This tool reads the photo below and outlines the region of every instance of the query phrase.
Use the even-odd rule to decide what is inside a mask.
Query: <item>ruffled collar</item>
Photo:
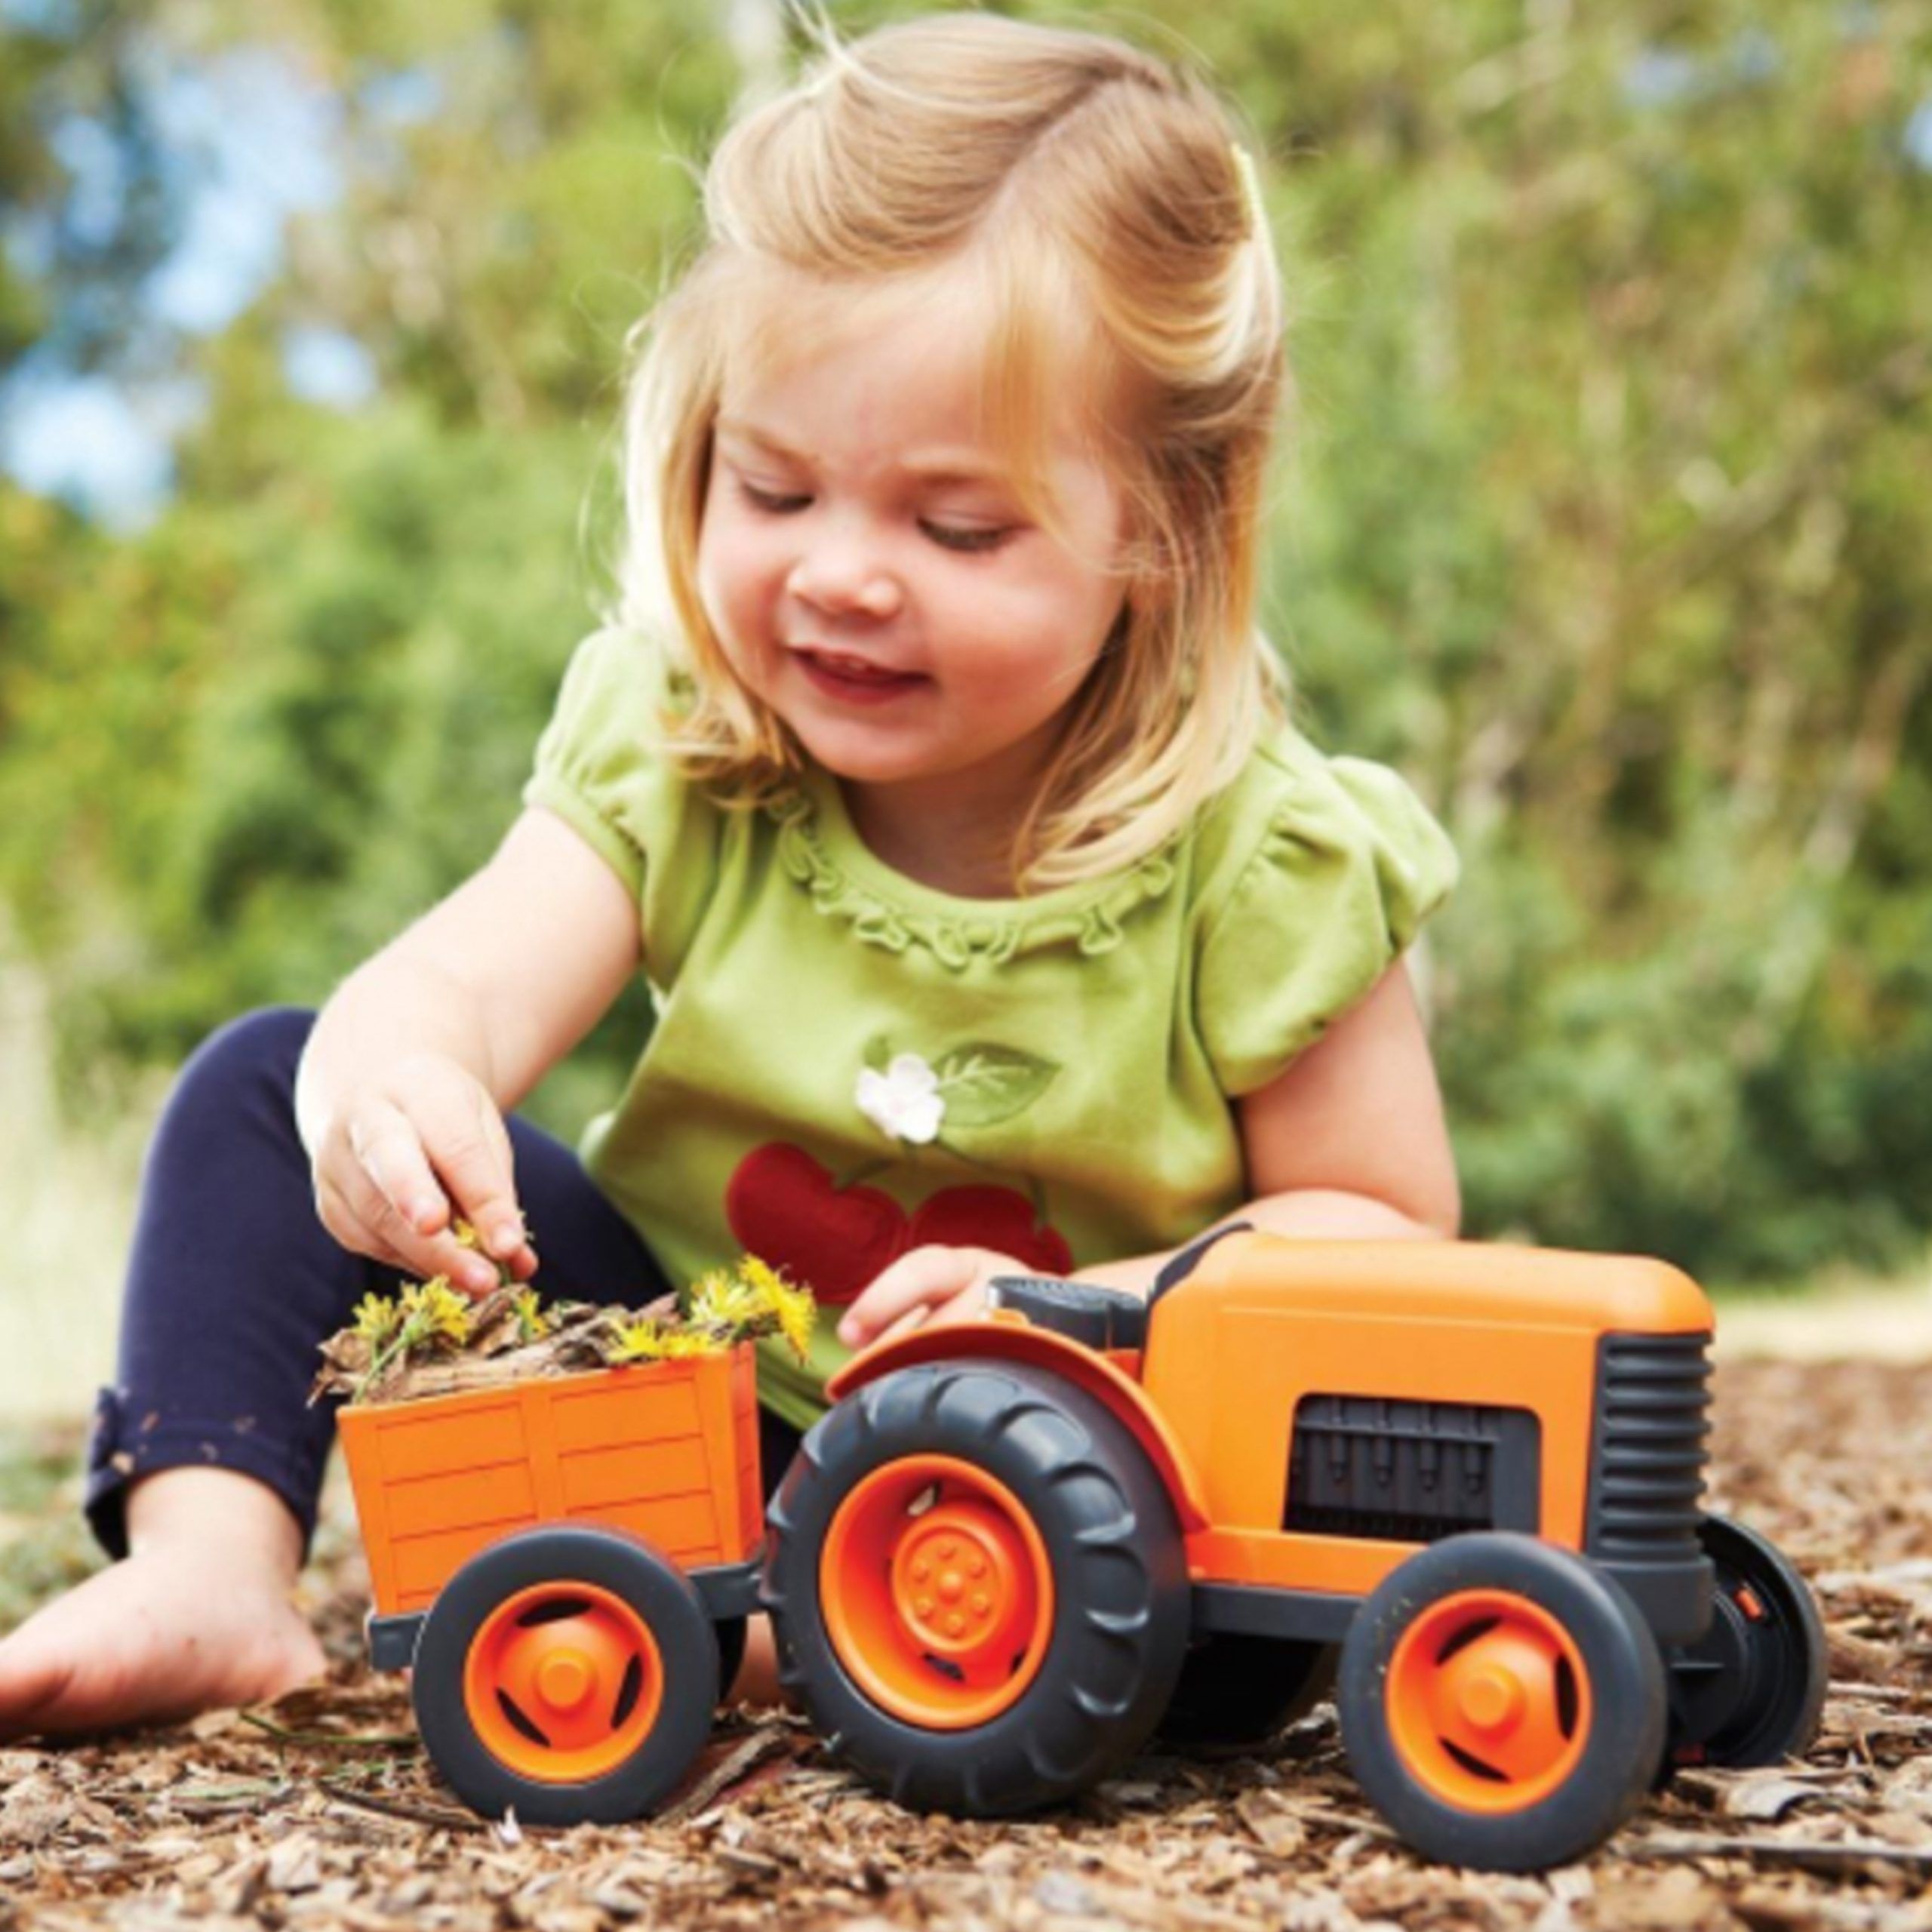
[[[998,964],[1021,953],[1069,943],[1089,956],[1109,952],[1121,942],[1123,921],[1168,891],[1176,875],[1170,845],[1118,872],[1020,898],[971,900],[940,892],[890,868],[873,854],[853,826],[835,780],[815,769],[763,807],[778,828],[777,856],[787,875],[807,890],[820,914],[848,922],[857,939],[896,952],[921,946],[949,969],[962,970],[977,959]]]

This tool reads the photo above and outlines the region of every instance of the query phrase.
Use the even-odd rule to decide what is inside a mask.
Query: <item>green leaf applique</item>
[[[945,1108],[946,1128],[980,1129],[1006,1121],[1033,1105],[1061,1070],[1059,1063],[1003,1045],[980,1042],[949,1049],[933,1063]]]

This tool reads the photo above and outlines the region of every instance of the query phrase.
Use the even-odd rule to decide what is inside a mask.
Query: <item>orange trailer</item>
[[[408,1402],[345,1407],[339,1424],[369,1559],[374,1605],[369,1639],[377,1668],[412,1667],[414,1699],[426,1747],[461,1795],[481,1810],[540,1815],[549,1796],[569,1818],[633,1817],[659,1801],[688,1767],[743,1653],[746,1615],[755,1608],[762,1514],[753,1349],[744,1343],[720,1355],[608,1368]]]

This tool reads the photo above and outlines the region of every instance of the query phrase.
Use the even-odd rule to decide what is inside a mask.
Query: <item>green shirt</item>
[[[955,899],[894,872],[857,838],[830,774],[814,769],[787,798],[758,809],[725,809],[651,753],[655,686],[649,657],[634,634],[609,629],[587,638],[574,655],[524,797],[563,817],[613,866],[637,901],[657,1022],[620,1097],[586,1131],[584,1164],[678,1281],[755,1251],[833,1304],[848,1300],[896,1256],[928,1241],[988,1245],[1054,1272],[1178,1246],[1248,1198],[1233,1099],[1262,1088],[1374,985],[1454,883],[1457,863],[1445,835],[1398,776],[1376,764],[1324,755],[1283,726],[1175,841],[1122,872],[1015,900]],[[823,1379],[846,1359],[826,1318],[808,1368],[771,1343],[761,1365],[762,1401],[801,1428],[822,1413]]]

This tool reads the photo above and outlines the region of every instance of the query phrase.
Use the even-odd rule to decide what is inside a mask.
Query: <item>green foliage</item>
[[[100,1566],[101,1558],[78,1508],[81,1478],[74,1445],[50,1432],[10,1426],[0,1430],[0,1515],[8,1519],[7,1535],[0,1537],[0,1636],[10,1632],[45,1602],[78,1583]]]
[[[1567,9],[1487,0],[1149,4],[1109,23],[1197,57],[1232,91],[1265,162],[1291,292],[1299,401],[1273,534],[1269,610],[1318,737],[1401,764],[1445,815],[1465,855],[1466,884],[1432,943],[1438,1044],[1475,1232],[1660,1251],[1720,1275],[1897,1260],[1930,1232],[1932,1088],[1932,495],[1924,486],[1932,343],[1932,171],[1907,156],[1906,124],[1932,94],[1932,29],[1924,11],[1780,1]],[[623,338],[690,239],[697,162],[740,79],[715,8],[455,0],[405,11],[286,0],[275,29],[346,88],[377,69],[426,68],[441,100],[420,125],[379,129],[352,94],[349,131],[372,162],[300,235],[282,281],[195,358],[215,406],[184,452],[180,499],[150,530],[120,540],[0,488],[0,892],[58,984],[73,1094],[106,1068],[171,1059],[244,1004],[323,997],[333,979],[474,865],[506,824],[560,665],[589,616]],[[129,21],[189,48],[261,34],[258,14],[149,6],[117,13],[120,37],[0,64],[0,186],[22,204],[44,202],[60,172],[20,111],[38,88],[112,89]],[[383,371],[380,400],[343,418],[289,400],[274,355],[280,324],[321,315],[356,334]],[[633,996],[546,1096],[561,1123],[618,1077],[645,1023]],[[0,348],[23,340],[54,294],[0,270]],[[847,33],[915,6],[836,8]]]

